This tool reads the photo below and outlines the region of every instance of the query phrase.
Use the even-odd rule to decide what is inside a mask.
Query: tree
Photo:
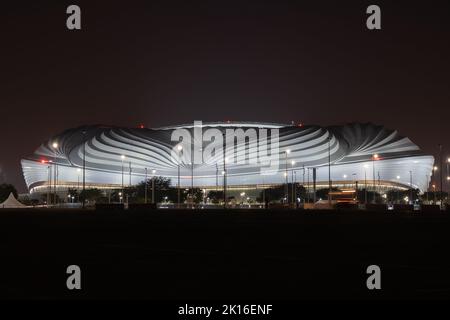
[[[424,193],[421,197],[422,201],[426,201],[426,200],[434,202],[434,200],[438,201],[445,200],[448,198],[448,193],[446,192],[442,192],[438,191],[434,192],[429,191],[431,192],[424,192]]]
[[[78,201],[79,197],[78,192],[78,190],[74,188],[69,188],[68,190],[68,194],[70,197],[68,200],[68,202],[71,202],[72,200],[71,198],[73,197],[75,201]]]
[[[375,203],[382,203],[383,201],[382,196],[377,192],[375,192],[371,190],[367,190],[367,203],[373,203],[375,199]],[[366,189],[359,189],[357,192],[357,198],[360,204],[361,203],[365,203],[366,199]]]
[[[147,200],[150,204],[152,195],[152,179],[154,179],[155,193],[155,202],[162,202],[163,198],[166,196],[172,200],[174,192],[175,191],[171,189],[177,189],[172,187],[171,186],[171,182],[170,178],[159,176],[154,177],[150,178],[145,181],[141,181],[136,187],[136,200],[139,202],[144,202],[145,198],[145,186],[147,183]]]
[[[222,191],[217,191],[213,190],[208,192],[207,196],[211,201],[212,203],[217,204],[223,201],[224,197],[224,192]]]
[[[417,201],[415,200],[420,199],[419,194],[419,189],[399,190],[401,189],[391,189],[386,192],[386,198],[388,202],[395,203],[403,203],[405,202],[405,198],[408,198],[408,202],[412,200],[413,201]],[[409,199],[411,196],[412,193],[412,199]],[[429,199],[432,200],[433,198]]]
[[[138,200],[139,196],[138,194],[138,190],[137,186],[128,186],[130,187],[125,187],[123,190],[123,198],[124,202],[130,203],[134,203],[139,202]]]
[[[2,183],[4,184],[0,184],[0,202],[2,202],[6,200],[10,194],[12,192],[15,198],[17,199],[18,195],[16,188],[11,184]]]
[[[60,198],[58,194],[55,195],[53,192],[49,194],[46,193],[41,195],[40,199],[41,203],[43,203],[47,204],[47,199],[49,199],[50,202],[48,203],[49,205],[51,204],[60,203]]]
[[[257,197],[257,201],[262,203],[263,195],[263,191],[264,193],[264,197],[266,202],[274,202],[281,201],[285,196],[285,185],[279,185],[279,186],[268,188],[260,192],[259,196]]]
[[[102,197],[102,193],[99,189],[95,188],[91,189],[86,189],[80,192],[80,198],[81,200],[84,199],[88,201],[93,201],[95,202],[101,199]]]
[[[307,192],[306,188],[302,185],[298,185],[298,183],[295,187],[295,189],[296,193],[295,198],[296,203],[298,200],[296,199],[300,198],[303,203],[306,197],[307,193]]]
[[[190,201],[191,197],[192,194],[193,196],[193,202],[197,204],[201,202],[203,202],[203,190],[199,188],[194,188],[193,190],[191,189],[188,190],[186,196],[186,200]]]
[[[329,188],[324,188],[316,190],[316,199],[321,199],[323,200],[328,199]],[[339,192],[340,190],[338,188],[332,187],[331,190],[333,192]]]

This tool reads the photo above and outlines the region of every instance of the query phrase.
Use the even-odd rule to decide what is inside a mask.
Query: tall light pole
[[[449,202],[449,200],[450,190],[448,189],[450,180],[450,175],[449,168],[450,158],[448,158],[446,162],[447,174],[446,178],[447,182],[447,194],[448,192],[446,204],[450,203]]]
[[[288,155],[290,154],[290,150],[288,149],[286,150],[285,151],[285,181],[286,185],[285,190],[285,194],[286,202],[289,203],[289,197],[288,180]]]
[[[132,171],[131,160],[129,163],[129,187],[131,187],[132,183]]]
[[[434,182],[435,180],[436,182],[435,173],[438,169],[438,167],[437,166],[433,166],[432,174]],[[433,187],[434,199],[434,204],[436,204],[436,187],[435,183],[431,186]]]
[[[412,177],[412,172],[411,170],[409,171],[410,175],[410,204],[413,204],[413,199],[414,201],[413,196]]]
[[[264,205],[264,208],[267,209],[266,207],[265,194],[265,185],[264,176],[262,173],[261,177],[262,175],[262,201]]]
[[[449,166],[450,162],[450,158],[448,158],[446,163],[447,173],[447,180],[450,180],[449,178],[450,176]]]
[[[120,203],[124,202],[123,201],[124,191],[124,163],[125,155],[121,155],[121,194]]]
[[[227,177],[226,160],[227,162],[226,153],[226,136],[225,132],[222,133],[223,137],[223,185],[224,209],[226,209],[227,205],[227,198],[226,194],[227,188],[227,180],[226,182]]]
[[[440,194],[441,198],[440,205],[441,209],[443,206],[443,160],[442,153],[443,147],[442,149],[442,144],[439,144],[439,159],[441,171],[440,172]]]
[[[436,205],[436,185],[434,184],[432,185],[434,197],[434,205]]]
[[[191,158],[191,207],[193,210],[194,206],[194,146],[192,147]]]
[[[85,206],[85,167],[86,149],[85,147],[86,143],[86,131],[82,131],[83,137],[83,188],[82,192],[83,192],[82,203],[82,207],[84,210]]]
[[[375,203],[376,201],[375,197],[376,193],[376,185],[375,168],[375,161],[379,159],[379,155],[378,154],[374,154],[372,157],[373,171],[373,201],[371,202]]]
[[[367,173],[366,169],[368,168],[368,164],[365,164],[364,167],[364,171],[365,187],[365,204],[367,204]]]
[[[79,168],[77,168],[77,193],[78,197],[77,198],[77,202],[79,202],[80,185],[80,175],[81,169]]]
[[[446,176],[447,184],[447,189],[449,186],[450,179],[450,175],[449,168],[450,158],[447,158],[446,164],[447,172],[447,178]],[[450,190],[448,188],[447,190],[448,194],[447,199],[447,203],[446,201],[447,205],[449,201]]]
[[[329,205],[331,206],[331,195],[332,191],[331,172],[331,132],[328,138],[328,179],[329,184],[328,201]]]
[[[131,161],[129,161],[129,189],[131,193],[132,179],[132,168]],[[129,202],[129,193],[127,193],[126,200],[127,205]]]
[[[295,191],[297,190],[295,190],[294,173],[294,166],[296,162],[293,159],[291,162],[291,172],[292,188],[292,204],[295,204]]]
[[[178,184],[177,195],[177,207],[180,208],[180,167],[181,157],[181,153],[183,149],[182,145],[179,144],[177,147],[178,153],[178,181],[177,186]]]
[[[216,162],[215,166],[216,164],[216,193],[218,190],[218,172],[219,168],[218,170],[218,165]]]
[[[53,202],[56,206],[57,202],[56,198],[57,194],[57,171],[56,154],[58,146],[58,143],[53,141],[52,146],[54,150],[54,161],[53,159],[54,165],[54,197]]]
[[[156,170],[153,169],[152,172],[152,204],[155,204],[155,176]]]
[[[49,164],[47,165],[48,175],[48,180],[47,197],[47,208],[50,203],[50,197],[52,181],[51,169],[51,165]]]
[[[227,157],[224,157],[223,161],[223,165],[224,169],[222,172],[223,176],[223,190],[224,204],[224,208],[228,207],[227,206],[227,194],[226,196],[227,190],[227,172],[226,163],[228,159]]]
[[[310,168],[307,168],[307,201],[309,205],[310,202]]]
[[[144,203],[147,204],[147,186],[148,182],[147,175],[148,171],[147,173],[147,168],[145,168],[145,172],[144,187],[145,199]]]
[[[302,173],[302,185],[303,187],[306,191],[306,193],[308,192],[307,189],[305,189],[305,168],[303,164],[302,168],[303,172]],[[303,200],[303,204],[307,203],[306,202],[306,194],[305,195],[305,196]]]

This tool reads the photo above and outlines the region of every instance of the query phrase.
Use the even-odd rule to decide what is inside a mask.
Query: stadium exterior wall
[[[316,168],[318,184],[328,184],[328,166],[330,157],[331,179],[334,185],[355,182],[407,188],[411,185],[423,191],[427,189],[434,162],[433,156],[424,154],[409,138],[402,136],[397,132],[377,125],[356,123],[340,126],[323,127],[317,126],[297,126],[267,123],[232,122],[220,123],[208,123],[194,122],[194,124],[153,129],[141,128],[125,128],[105,126],[85,126],[67,130],[43,143],[34,153],[21,161],[24,177],[30,192],[38,192],[48,186],[50,180],[55,181],[54,171],[57,170],[56,180],[60,187],[79,187],[82,181],[83,155],[85,155],[85,177],[87,185],[103,188],[120,188],[123,182],[125,186],[137,184],[153,174],[170,178],[173,185],[177,184],[179,166],[181,187],[189,187],[192,183],[195,187],[212,188],[223,183],[223,171],[225,171],[228,186],[281,184],[286,182],[286,172],[290,183],[293,179],[301,184],[312,179],[312,168]],[[225,149],[225,166],[223,154]],[[57,142],[57,148],[52,147]]]

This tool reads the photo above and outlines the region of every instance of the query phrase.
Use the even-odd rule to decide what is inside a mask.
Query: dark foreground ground
[[[0,298],[126,298],[175,299],[263,299],[267,301],[282,299],[359,299],[450,298],[450,217],[447,213],[423,214],[403,214],[360,212],[317,212],[219,211],[162,211],[145,213],[47,210],[13,211],[0,210]],[[80,265],[82,272],[82,291],[69,291],[66,287],[66,267],[73,264]],[[373,264],[380,265],[382,290],[370,292],[366,286],[366,267]]]

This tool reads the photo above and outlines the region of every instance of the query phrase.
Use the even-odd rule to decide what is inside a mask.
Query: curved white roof
[[[342,181],[344,176],[354,180],[368,180],[387,181],[408,187],[411,182],[411,173],[414,187],[425,191],[435,158],[423,153],[416,144],[396,131],[368,123],[364,124],[356,123],[340,126],[325,127],[315,126],[297,126],[250,122],[203,123],[201,127],[192,124],[154,129],[125,128],[101,126],[88,126],[67,130],[44,143],[29,157],[21,161],[24,177],[29,188],[46,184],[49,175],[48,170],[54,163],[58,164],[58,178],[62,181],[76,182],[79,178],[84,150],[86,163],[86,181],[90,183],[121,185],[122,171],[133,184],[142,181],[146,171],[157,170],[157,175],[168,177],[175,181],[178,175],[178,164],[180,164],[182,185],[190,186],[192,172],[191,159],[196,153],[203,160],[199,162],[194,161],[194,186],[214,186],[217,180],[216,174],[223,170],[223,151],[212,152],[210,159],[206,161],[206,153],[211,151],[211,138],[205,139],[208,132],[222,139],[222,134],[227,133],[227,156],[230,149],[228,143],[228,135],[231,131],[231,138],[237,132],[245,134],[243,152],[245,163],[237,161],[235,157],[226,165],[228,185],[242,185],[285,182],[285,169],[296,173],[300,182],[308,168],[317,168],[317,181],[328,181],[328,160],[330,150],[332,181]],[[193,139],[192,143],[186,144],[180,161],[174,160],[173,149],[180,141],[173,141],[173,133],[182,133]],[[265,151],[278,159],[277,166],[269,168],[261,159]],[[276,155],[262,148],[271,146],[276,133],[277,138]],[[58,147],[55,151],[51,144],[58,140]],[[372,161],[373,154],[378,154],[377,162]],[[290,149],[288,157],[284,153]],[[231,148],[239,153],[240,149]],[[262,168],[267,168],[263,175]],[[197,138],[198,132],[203,136]],[[122,154],[126,160],[121,159]]]

